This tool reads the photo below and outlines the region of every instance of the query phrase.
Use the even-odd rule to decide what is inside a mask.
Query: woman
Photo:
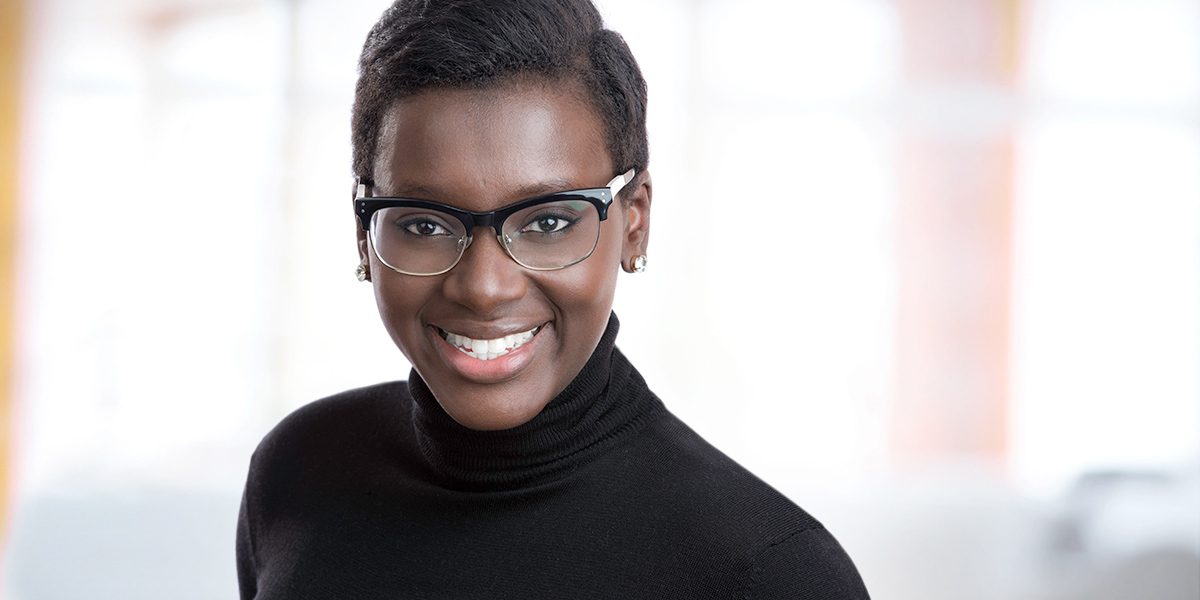
[[[353,121],[360,279],[372,282],[383,324],[414,368],[408,380],[349,391],[311,404],[290,415],[265,438],[253,457],[238,528],[238,564],[242,598],[867,598],[859,575],[834,538],[813,518],[702,440],[666,410],[614,344],[618,326],[611,309],[618,271],[639,272],[645,268],[652,191],[645,124],[646,85],[628,48],[617,34],[604,29],[591,0],[399,0],[374,27],[363,48]]]

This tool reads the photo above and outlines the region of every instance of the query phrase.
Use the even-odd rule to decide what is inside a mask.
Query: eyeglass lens
[[[590,201],[562,200],[535,205],[510,215],[501,226],[501,242],[510,256],[524,267],[540,270],[558,269],[578,262],[589,256],[595,247],[599,236],[600,220],[596,208]],[[424,275],[442,273],[455,265],[467,246],[465,227],[456,217],[431,208],[393,207],[379,210],[373,216],[370,227],[373,245],[380,260],[393,269],[409,274]]]

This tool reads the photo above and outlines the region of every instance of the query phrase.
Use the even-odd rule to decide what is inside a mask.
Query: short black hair
[[[398,101],[430,88],[479,89],[497,86],[531,77],[550,82],[574,80],[599,118],[605,133],[607,149],[616,172],[647,169],[649,155],[646,125],[647,85],[627,44],[619,34],[604,27],[601,16],[591,0],[396,0],[369,32],[361,53],[352,118],[353,172],[361,181],[373,181],[378,138],[384,116]]]

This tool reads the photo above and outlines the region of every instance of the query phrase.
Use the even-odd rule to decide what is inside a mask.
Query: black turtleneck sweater
[[[309,404],[287,417],[263,439],[252,459],[238,526],[237,555],[242,599],[482,599],[486,598],[607,599],[865,599],[868,595],[854,566],[835,539],[811,516],[713,447],[669,413],[614,344],[618,326],[614,315],[595,352],[576,379],[532,421],[508,431],[475,431],[459,425],[445,413],[414,370],[409,380],[357,389]]]

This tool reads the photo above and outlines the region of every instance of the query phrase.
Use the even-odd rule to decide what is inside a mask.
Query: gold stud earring
[[[632,258],[630,265],[632,273],[642,273],[645,271],[647,263],[647,259],[646,255],[641,255],[639,254]]]
[[[356,277],[359,282],[363,282],[369,280],[369,272],[366,266],[361,264],[356,267],[355,272]]]

